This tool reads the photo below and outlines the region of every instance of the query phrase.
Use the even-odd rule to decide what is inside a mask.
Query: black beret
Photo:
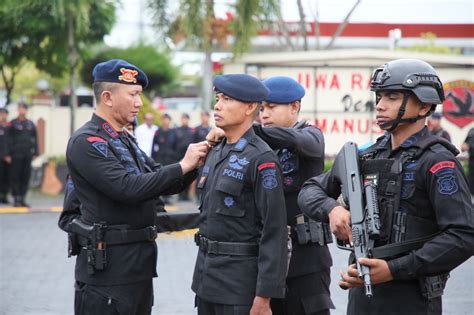
[[[126,84],[130,84],[141,85],[144,89],[148,84],[148,79],[145,73],[139,68],[131,64],[124,60],[118,59],[113,59],[97,64],[94,68],[92,74],[94,78],[94,82],[110,82]]]
[[[442,118],[442,113],[438,112],[433,112],[431,116],[432,119],[438,119],[438,120]]]
[[[214,80],[213,84],[216,91],[224,94],[237,100],[244,102],[261,102],[265,100],[269,92],[267,88],[263,85],[261,81],[256,78],[246,74],[229,74],[227,75],[223,75],[217,76]]]
[[[305,89],[298,82],[293,79],[289,77],[283,76],[275,76],[267,79],[262,82],[268,88],[270,92],[266,100],[266,101],[270,103],[283,104],[288,104],[302,99],[305,94]]]

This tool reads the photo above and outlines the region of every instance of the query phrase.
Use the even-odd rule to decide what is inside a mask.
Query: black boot
[[[19,196],[14,196],[14,201],[13,206],[16,207],[21,207],[23,206],[21,202],[21,197]]]
[[[6,194],[0,194],[0,204],[7,204],[9,203],[7,198]]]
[[[30,208],[29,207],[31,206],[25,202],[25,196],[21,196],[20,198],[20,202],[21,206],[26,207]]]

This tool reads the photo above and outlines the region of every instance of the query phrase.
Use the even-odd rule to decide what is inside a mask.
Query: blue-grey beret
[[[267,88],[263,85],[261,81],[254,77],[246,74],[230,74],[217,76],[216,77],[213,82],[215,90],[237,100],[244,102],[260,102],[264,101],[267,97],[269,92]]]
[[[94,78],[94,82],[110,82],[126,84],[142,85],[144,89],[148,84],[148,79],[145,73],[139,68],[132,64],[131,64],[124,60],[118,59],[113,59],[97,64],[94,68],[92,74]]]
[[[442,113],[438,112],[434,112],[431,114],[431,118],[434,119],[438,119],[438,120],[442,118]]]
[[[262,82],[268,88],[270,92],[268,96],[265,101],[270,103],[283,104],[288,104],[302,99],[305,94],[305,89],[298,82],[293,79],[289,77],[283,76],[275,76],[267,79]]]

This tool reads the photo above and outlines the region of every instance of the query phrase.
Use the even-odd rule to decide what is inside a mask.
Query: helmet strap
[[[410,96],[410,92],[408,91],[404,91],[403,93],[404,95],[403,100],[398,112],[397,117],[393,120],[388,121],[380,125],[381,129],[386,131],[391,132],[396,129],[399,124],[402,123],[413,123],[430,115],[434,109],[433,106],[430,111],[423,115],[417,115],[416,117],[406,118],[402,118],[405,113],[408,100]]]

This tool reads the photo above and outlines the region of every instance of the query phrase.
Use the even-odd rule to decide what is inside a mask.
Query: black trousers
[[[330,285],[330,269],[328,268],[318,272],[290,278],[287,278],[287,296],[283,299],[271,299],[271,306],[273,315],[330,315],[330,310],[335,308],[331,300],[329,287]]]
[[[19,196],[24,197],[28,191],[28,187],[31,174],[31,169],[32,155],[23,155],[21,156],[12,156],[12,161],[10,171],[10,182],[12,194],[14,196]]]
[[[195,305],[198,310],[198,315],[247,315],[250,313],[251,305],[231,305],[219,304],[206,301],[196,296],[195,301]]]
[[[100,286],[92,285],[76,282],[75,287],[75,301],[74,303],[75,315],[147,315],[151,314],[153,303],[153,286],[152,279],[132,284],[109,286]]]
[[[386,315],[414,314],[433,315],[442,315],[442,301],[440,297],[429,300],[422,296],[420,286],[417,279],[410,281],[392,281],[372,286],[373,297],[369,298],[365,297],[365,289],[363,285],[349,290],[349,297],[347,311],[347,315],[357,315],[361,314],[368,315],[377,315],[381,314]]]
[[[1,161],[0,159],[0,198],[5,197],[6,197],[7,194],[9,190],[9,181],[10,183],[9,172],[10,164],[6,162],[2,159]]]
[[[471,194],[474,195],[474,159],[469,159],[469,164],[468,164],[469,169],[468,174],[468,181],[470,189]]]

